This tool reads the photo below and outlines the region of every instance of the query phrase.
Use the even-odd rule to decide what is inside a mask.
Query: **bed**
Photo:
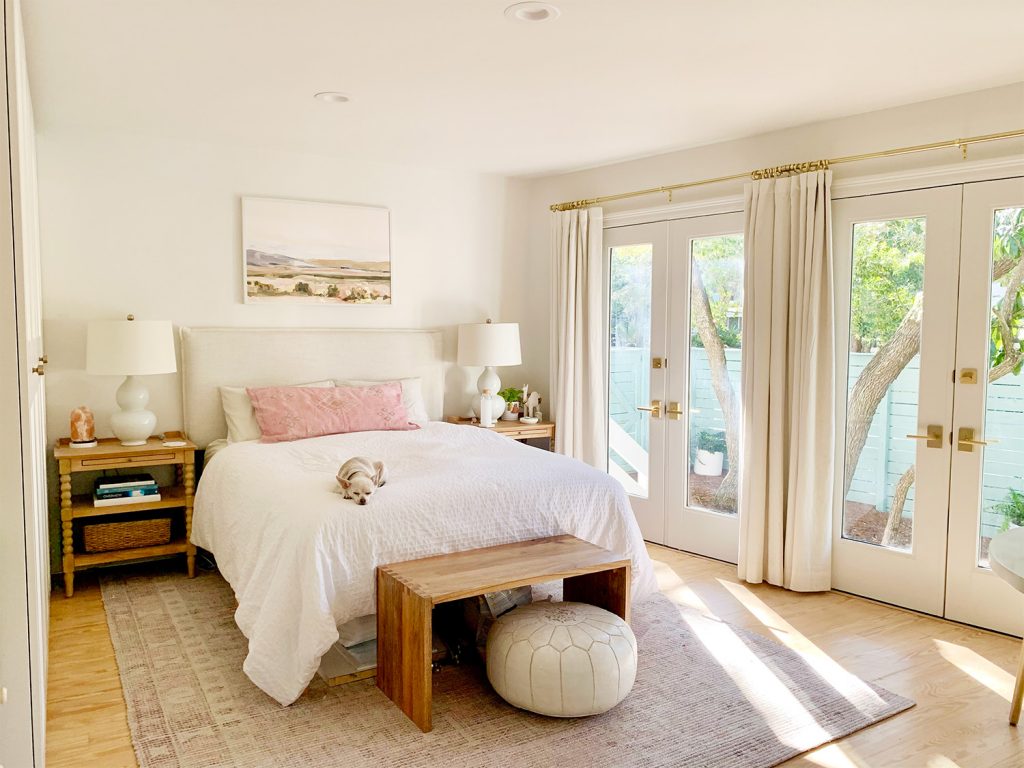
[[[197,489],[191,541],[212,552],[238,600],[235,621],[250,643],[243,670],[257,686],[285,706],[297,699],[315,674],[321,657],[338,639],[338,627],[374,611],[374,568],[380,564],[565,533],[621,553],[632,560],[634,601],[656,589],[653,568],[623,489],[610,477],[575,460],[526,446],[483,429],[432,421],[420,430],[401,432],[362,432],[271,444],[250,441],[227,444],[209,461]],[[221,385],[272,385],[324,379],[346,380],[420,377],[429,418],[440,420],[447,364],[442,361],[440,333],[428,331],[182,329],[183,401],[187,434],[202,448],[227,434],[217,388]],[[337,493],[334,475],[341,463],[356,454],[385,461],[390,479],[366,507],[347,502]]]

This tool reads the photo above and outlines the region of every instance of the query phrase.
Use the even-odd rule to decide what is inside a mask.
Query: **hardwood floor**
[[[836,593],[801,595],[770,587],[736,583],[735,567],[651,545],[660,587],[678,604],[694,607],[737,625],[762,633],[801,652],[826,675],[834,665],[917,701],[916,708],[788,762],[783,765],[846,768],[905,766],[917,768],[1021,768],[1024,764],[1024,730],[1008,726],[1007,718],[1020,641]],[[117,768],[136,766],[116,664],[95,576],[83,574],[70,601],[59,590],[52,595],[48,700],[47,766],[63,766]]]

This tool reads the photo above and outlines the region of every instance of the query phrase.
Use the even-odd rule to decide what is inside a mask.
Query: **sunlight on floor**
[[[701,599],[668,564],[660,561],[654,560],[655,573],[660,591],[676,604],[697,610],[710,617],[715,617],[708,607]]]
[[[820,748],[809,753],[805,756],[808,761],[823,768],[870,768],[870,764],[858,759],[850,747],[834,743]]]
[[[948,758],[942,755],[935,755],[929,757],[927,762],[925,768],[960,768],[959,764]]]
[[[859,710],[869,716],[885,703],[880,696],[862,680],[846,670],[744,586],[719,579],[719,583],[756,618],[764,624],[780,642],[799,654],[822,678],[831,685]]]
[[[789,688],[761,661],[728,624],[710,621],[703,617],[683,614],[683,618],[691,627],[695,634],[756,710],[782,743],[798,748],[805,748],[809,742],[819,743],[831,740],[831,736],[818,724],[814,717],[800,702]],[[801,743],[793,743],[794,734],[801,737]]]
[[[1009,702],[1011,698],[1015,680],[1013,675],[996,665],[973,650],[960,645],[936,639],[934,641],[942,657],[972,678]]]

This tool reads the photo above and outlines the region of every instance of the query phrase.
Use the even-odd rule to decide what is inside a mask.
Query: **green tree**
[[[924,265],[924,218],[912,218],[857,224],[854,232],[851,295],[851,352],[865,352],[877,348],[891,339],[911,308],[923,287]]]

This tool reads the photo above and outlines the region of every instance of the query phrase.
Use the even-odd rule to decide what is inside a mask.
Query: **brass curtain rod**
[[[712,178],[602,196],[593,198],[559,203],[550,205],[550,211],[564,211],[584,208],[607,202],[667,192],[671,203],[673,191],[693,187],[747,178],[754,179],[774,178],[788,173],[827,169],[834,165],[942,149],[960,148],[963,159],[967,158],[967,147],[973,144],[1024,137],[1024,128],[999,133],[935,142],[880,151],[798,163],[794,163]]]

